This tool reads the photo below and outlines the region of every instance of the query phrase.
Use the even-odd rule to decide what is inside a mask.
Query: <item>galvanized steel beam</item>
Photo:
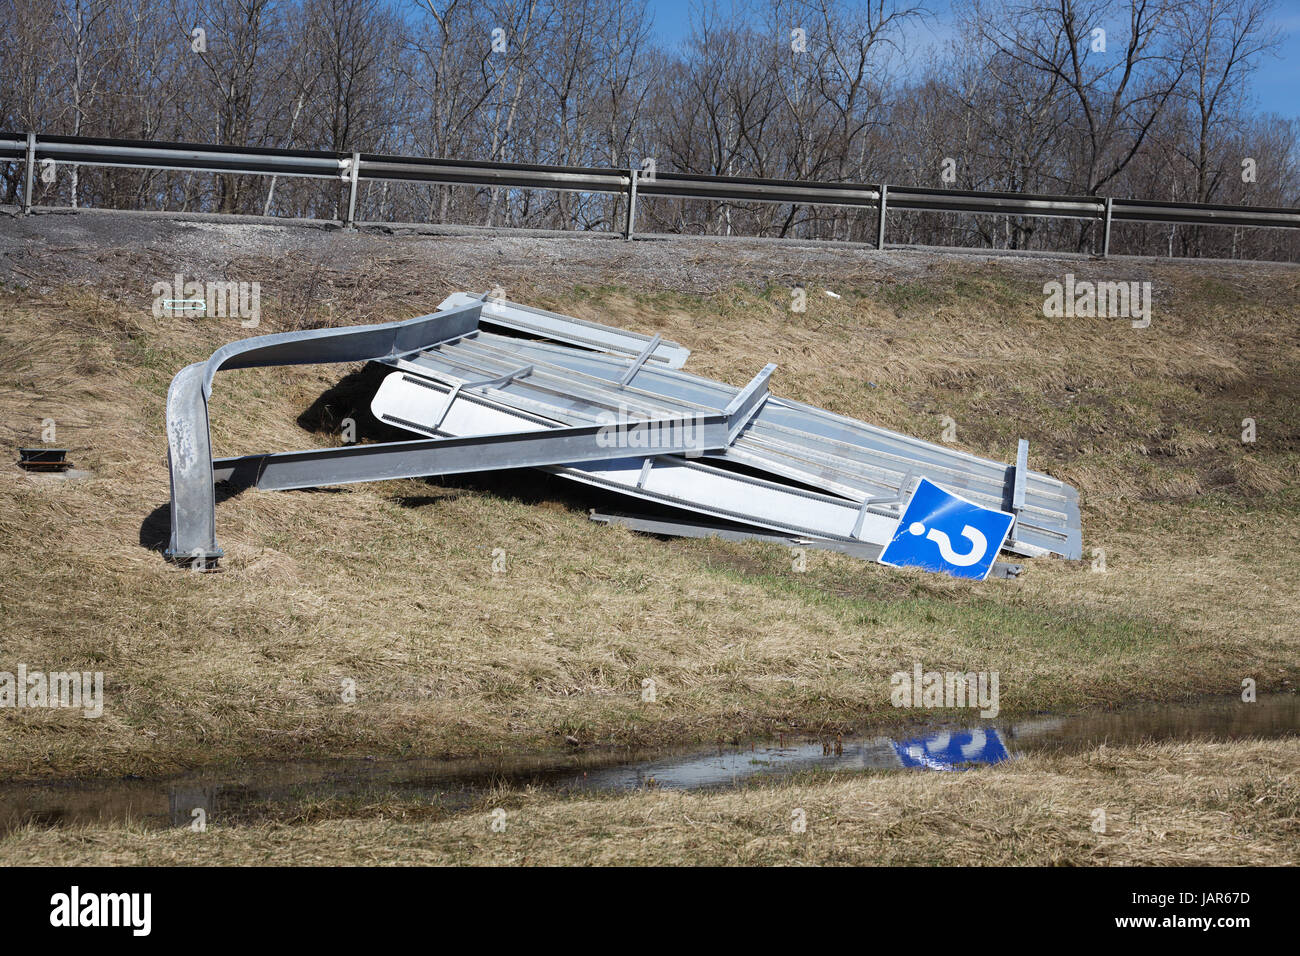
[[[218,370],[255,367],[392,359],[477,329],[480,309],[476,304],[457,309],[387,324],[266,335],[221,346],[207,361],[188,365],[175,376],[169,388],[166,411],[171,498],[171,533],[166,555],[176,562],[210,564],[222,555],[215,532],[215,497],[208,408],[213,378]]]
[[[726,445],[727,422],[724,416],[712,415],[698,421],[654,420],[629,424],[621,433],[611,426],[559,427],[547,430],[356,445],[224,458],[213,461],[214,480],[266,490],[286,490],[375,481],[481,472],[605,460],[619,453],[619,441],[635,440],[632,432],[656,433],[656,450],[665,454],[680,454]]]
[[[734,443],[735,439],[751,422],[769,396],[768,383],[777,366],[770,362],[734,397],[724,410],[729,420],[728,445]]]

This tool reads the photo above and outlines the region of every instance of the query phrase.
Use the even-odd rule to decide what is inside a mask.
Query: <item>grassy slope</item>
[[[109,825],[55,829],[23,828],[0,838],[0,860],[13,864],[332,864],[788,864],[1283,865],[1300,863],[1300,745],[1293,741],[1130,748],[1068,757],[1041,756],[960,774],[855,775],[816,777],[719,793],[641,792],[617,796],[562,798],[539,792],[501,791],[469,811],[451,814],[424,805],[310,806],[255,824],[161,831]],[[492,831],[492,811],[505,810],[505,831]],[[803,809],[806,831],[793,833],[792,813]],[[1105,833],[1095,832],[1098,809],[1105,811]]]
[[[937,441],[943,415],[955,419],[959,448],[1008,460],[1019,436],[1031,440],[1031,463],[1079,486],[1084,496],[1085,549],[1104,548],[1108,573],[1093,573],[1087,563],[1035,560],[1021,581],[969,585],[813,553],[801,575],[780,548],[648,539],[586,522],[583,497],[536,475],[439,483],[408,481],[308,493],[247,493],[218,505],[226,573],[190,576],[169,568],[151,548],[167,534],[162,402],[170,375],[243,330],[151,317],[138,301],[62,289],[0,293],[0,443],[33,444],[44,418],[55,418],[75,461],[95,477],[66,484],[0,468],[0,668],[103,669],[108,701],[101,721],[64,713],[4,711],[0,771],[19,775],[151,773],[234,758],[330,753],[464,754],[559,747],[570,734],[586,745],[733,738],[791,726],[816,732],[897,715],[888,705],[889,673],[920,660],[927,668],[999,669],[1004,714],[1235,690],[1248,675],[1268,689],[1297,678],[1300,396],[1295,272],[1267,271],[1250,280],[1209,279],[1199,272],[1160,274],[1153,327],[1134,331],[1125,321],[1044,319],[1040,286],[1000,266],[960,261],[910,283],[835,283],[841,301],[812,294],[807,314],[790,313],[787,289],[733,289],[714,295],[643,294],[621,287],[581,288],[533,302],[676,339],[695,348],[689,369],[739,384],[768,360],[779,362],[776,392]],[[366,396],[363,389],[329,391],[343,372],[331,368],[224,373],[212,403],[217,454],[335,443],[337,421]],[[1258,420],[1258,443],[1239,442],[1242,418]],[[644,677],[657,681],[657,703],[640,702]],[[358,681],[357,703],[340,701],[344,678]],[[507,551],[505,573],[491,573],[493,548]],[[272,301],[260,332],[279,329]],[[442,293],[431,279],[426,306]]]

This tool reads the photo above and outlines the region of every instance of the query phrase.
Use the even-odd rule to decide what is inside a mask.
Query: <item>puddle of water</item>
[[[756,777],[820,770],[845,771],[919,769],[949,771],[995,763],[1034,752],[1071,752],[1145,742],[1169,742],[1196,739],[1224,740],[1259,737],[1274,738],[1300,734],[1300,695],[1282,694],[1262,696],[1255,704],[1217,700],[1180,705],[1143,707],[1065,717],[1034,718],[1014,723],[992,721],[972,726],[931,727],[879,736],[860,736],[831,743],[761,744],[750,749],[683,756],[614,767],[588,774],[587,788],[620,790],[651,786],[690,789],[735,785]]]
[[[48,826],[117,821],[152,827],[187,826],[200,816],[213,825],[289,816],[324,802],[362,806],[391,802],[455,809],[466,807],[499,785],[535,786],[557,791],[624,791],[648,788],[699,789],[724,787],[811,771],[919,770],[952,771],[1044,751],[1071,752],[1145,742],[1289,737],[1300,734],[1300,695],[1276,693],[1249,705],[1235,699],[1131,708],[1118,711],[967,725],[931,725],[909,730],[826,741],[771,741],[750,746],[673,754],[598,754],[491,761],[454,761],[345,759],[253,764],[237,769],[208,769],[173,778],[12,783],[0,786],[0,834],[25,823]]]

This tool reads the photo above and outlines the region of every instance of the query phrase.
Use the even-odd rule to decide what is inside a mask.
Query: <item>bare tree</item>
[[[1206,202],[1212,196],[1224,172],[1223,157],[1214,155],[1217,142],[1231,125],[1231,117],[1240,113],[1246,80],[1263,54],[1276,48],[1280,40],[1277,28],[1272,25],[1273,0],[1190,0],[1181,7],[1177,21],[1178,39],[1184,50],[1188,65],[1184,93],[1194,120],[1193,141],[1184,156],[1196,172],[1195,201]]]
[[[1094,195],[1121,172],[1141,148],[1146,136],[1175,92],[1186,69],[1186,61],[1170,42],[1178,0],[1006,0],[999,7],[980,6],[978,22],[982,33],[1002,57],[1045,74],[1060,83],[1077,114],[1073,124],[1082,161],[1075,186],[1088,195]]]
[[[98,55],[105,40],[103,33],[109,5],[103,0],[67,0],[61,9],[67,27],[60,35],[64,42],[71,76],[69,105],[71,118],[70,133],[74,136],[83,135],[87,115],[100,92],[101,64]],[[70,175],[71,206],[77,207],[79,200],[79,166],[72,165]]]

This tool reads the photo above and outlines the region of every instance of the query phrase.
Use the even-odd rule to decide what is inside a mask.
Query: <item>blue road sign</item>
[[[987,577],[1015,519],[1012,514],[979,506],[947,491],[923,477],[911,496],[892,537],[878,558],[881,563],[897,567],[912,566],[949,574],[953,576],[981,580]]]
[[[944,771],[958,770],[967,765],[996,763],[1009,759],[1010,756],[996,728],[986,727],[962,731],[938,732],[917,739],[892,743],[895,751],[904,766]]]

